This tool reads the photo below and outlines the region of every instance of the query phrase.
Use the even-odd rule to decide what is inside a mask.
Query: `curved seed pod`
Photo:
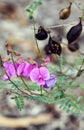
[[[45,40],[48,36],[48,34],[46,30],[41,26],[40,26],[38,30],[37,34],[35,34],[35,37],[39,40]]]
[[[79,44],[77,43],[73,43],[75,44],[68,44],[68,49],[73,52],[74,52],[78,50],[79,50]]]
[[[44,50],[46,54],[47,55],[51,55],[52,53],[50,49],[48,43],[44,48]]]
[[[72,1],[71,3],[70,1],[70,5],[68,7],[61,9],[61,11],[59,13],[59,18],[64,20],[65,19],[66,19],[70,16],[71,10]]]
[[[60,46],[59,42],[55,41],[53,37],[51,38],[50,36],[48,43],[50,49],[52,53],[60,55],[62,51],[61,44]]]
[[[69,44],[70,44],[77,39],[80,35],[82,31],[82,24],[81,17],[79,23],[71,28],[67,34],[67,36],[66,36]]]

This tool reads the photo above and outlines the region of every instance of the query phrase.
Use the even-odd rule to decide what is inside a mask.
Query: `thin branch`
[[[84,59],[83,59],[81,64],[76,75],[70,83],[71,84],[80,76],[83,71],[81,71],[81,69],[84,64]]]
[[[47,26],[44,28],[48,29],[52,29],[54,28],[65,27],[70,25],[74,25],[78,23],[74,22],[72,23],[71,23],[66,24],[68,23],[64,24],[60,25],[62,24],[58,25]],[[82,26],[84,26],[83,24]]]
[[[48,29],[52,29],[54,28],[65,27],[71,25],[75,25],[77,23],[75,22],[71,23],[65,24],[60,25],[62,24],[58,25],[47,26],[44,28]]]
[[[39,57],[42,57],[39,46],[37,40],[35,36],[36,32],[35,21],[34,20],[34,16],[33,19],[33,23],[34,35],[35,41],[39,55],[41,56]]]
[[[78,5],[81,3],[77,4],[78,3],[74,0],[74,3],[78,9],[82,11],[80,6]]]
[[[6,75],[7,75],[8,79],[18,90],[24,94],[29,95],[29,94],[20,89],[18,85],[13,82],[10,78],[5,69],[3,63],[1,56],[0,54],[0,56],[1,64],[4,70]]]
[[[24,85],[30,93],[31,94],[32,94],[28,86],[25,82],[23,78],[21,77],[23,76],[19,76]],[[14,60],[12,52],[11,54],[11,58],[16,72],[17,77],[18,77],[17,73],[17,69],[15,65],[15,61]]]
[[[32,93],[29,88],[27,84],[25,82],[23,78],[23,77],[20,76],[20,78],[27,89],[30,93],[31,95]]]

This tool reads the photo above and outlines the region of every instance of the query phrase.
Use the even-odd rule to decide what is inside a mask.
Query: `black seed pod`
[[[45,40],[48,36],[48,34],[46,30],[41,26],[40,26],[38,30],[37,34],[35,34],[35,37],[39,40]]]
[[[72,2],[69,3],[71,4],[67,7],[62,9],[61,10],[59,13],[59,18],[64,20],[68,18],[69,17],[71,12],[71,8]]]
[[[79,50],[79,44],[77,43],[73,43],[75,44],[68,44],[68,49],[73,52],[74,52],[78,50]]]
[[[60,46],[59,42],[55,41],[55,40],[52,36],[52,39],[50,36],[48,43],[50,49],[52,53],[60,55],[62,51],[61,44]]]
[[[47,55],[51,55],[52,53],[50,49],[48,43],[44,48],[44,50],[46,54]]]
[[[70,44],[77,39],[80,35],[82,31],[82,26],[81,17],[79,23],[71,28],[67,34],[67,36],[66,36],[69,44]]]

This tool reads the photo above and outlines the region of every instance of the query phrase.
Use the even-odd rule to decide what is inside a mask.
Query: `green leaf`
[[[53,98],[56,100],[63,97],[64,96],[64,92],[62,91],[57,91],[56,94],[57,95]]]
[[[20,111],[24,108],[24,97],[21,95],[14,97],[15,101],[17,106]]]
[[[80,88],[83,89],[84,89],[84,84],[80,84]]]
[[[84,58],[82,57],[78,58],[77,57],[74,61],[74,63],[73,63],[75,67],[79,65],[80,66],[84,60]]]
[[[83,102],[83,97],[81,96],[79,96],[77,100],[77,101],[79,104],[82,100]]]
[[[84,20],[84,16],[82,16],[83,21]]]
[[[30,89],[30,90],[35,91],[35,90],[40,91],[40,87],[36,84],[38,83],[33,83],[33,81],[30,85],[29,83],[28,85]]]
[[[38,95],[36,96],[27,96],[28,99],[34,100],[45,103],[52,104],[57,102],[55,101],[50,98],[45,96]]]
[[[84,8],[82,8],[82,11],[84,11]]]
[[[27,6],[26,10],[27,11],[29,15],[29,19],[32,20],[33,18],[33,14],[36,9],[41,5],[42,5],[42,2],[39,0],[37,1],[32,2],[29,6],[28,4],[28,8]]]

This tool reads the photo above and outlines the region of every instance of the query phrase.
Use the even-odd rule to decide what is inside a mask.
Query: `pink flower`
[[[24,76],[24,72],[25,74],[24,70],[26,66],[30,66],[28,65],[30,64],[24,61],[18,66],[17,71],[18,76]]]
[[[31,77],[30,76],[31,71],[35,68],[37,68],[37,64],[29,64],[29,66],[25,66],[23,76],[27,78]]]
[[[48,69],[44,67],[39,67],[41,68],[34,68],[30,73],[30,79],[34,82],[38,82],[36,83],[40,86],[42,86],[46,83],[44,82],[49,79],[50,75]]]
[[[6,72],[7,73],[3,76],[3,80],[5,80],[5,81],[12,77],[16,76],[17,74],[16,75],[16,71],[15,67],[16,69],[19,65],[19,64],[15,62],[16,63],[13,63],[5,62],[3,65]]]
[[[7,73],[3,76],[3,80],[5,80],[5,81],[12,77],[17,76],[23,76],[25,78],[29,78],[30,76],[30,71],[31,73],[32,69],[37,68],[38,64],[36,62],[32,64],[29,64],[29,63],[25,61],[21,58],[21,59],[18,60],[22,62],[18,62],[18,61],[13,63],[7,62],[4,63],[4,68],[6,72]]]
[[[19,66],[17,69],[17,73],[19,77],[20,75],[24,77],[25,78],[29,78],[30,76],[30,71],[31,73],[32,69],[37,68],[37,63],[31,64],[27,63],[29,62],[23,61]]]

